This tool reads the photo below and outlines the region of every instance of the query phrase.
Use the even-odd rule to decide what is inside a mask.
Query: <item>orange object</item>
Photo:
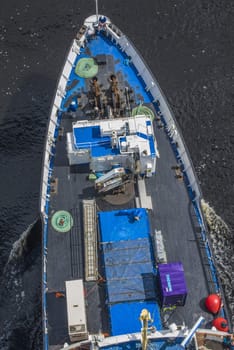
[[[60,292],[56,292],[55,294],[56,298],[64,298],[65,296],[66,295]]]
[[[229,329],[227,320],[221,317],[218,317],[213,320],[212,324],[216,329],[221,331],[228,332]]]
[[[211,294],[206,298],[205,303],[205,305],[208,311],[214,314],[216,314],[220,311],[221,305],[221,299],[219,295],[217,294]]]
[[[102,333],[104,337],[109,337],[111,335],[109,333],[105,332],[103,333]]]

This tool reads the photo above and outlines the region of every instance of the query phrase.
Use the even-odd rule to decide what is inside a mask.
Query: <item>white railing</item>
[[[42,214],[45,214],[45,208],[47,199],[46,197],[48,188],[49,180],[52,174],[52,170],[50,166],[51,158],[53,155],[53,141],[55,141],[56,136],[56,132],[59,126],[58,121],[58,112],[60,109],[63,98],[65,96],[67,83],[73,66],[77,56],[76,52],[80,52],[79,48],[77,45],[76,40],[74,40],[71,47],[57,86],[57,89],[50,115],[49,119],[45,149],[43,168],[42,182],[41,197],[41,205],[40,207]]]
[[[58,136],[62,108],[62,101],[66,93],[66,89],[70,74],[78,54],[80,53],[80,48],[75,39],[72,44],[59,80],[50,115],[48,122],[47,133],[44,149],[44,153],[41,188],[40,208],[42,217],[44,223],[43,228],[43,263],[42,261],[43,269],[43,286],[42,290],[43,318],[43,335],[44,339],[43,341],[44,349],[48,350],[49,346],[48,339],[48,331],[47,308],[47,301],[46,297],[47,289],[47,245],[48,223],[48,213],[50,197],[50,182],[53,170],[53,162],[55,147],[55,143]]]

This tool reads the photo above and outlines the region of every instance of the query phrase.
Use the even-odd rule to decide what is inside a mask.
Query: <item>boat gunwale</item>
[[[48,333],[47,304],[47,300],[46,296],[47,290],[47,275],[46,271],[47,259],[47,252],[48,220],[49,198],[50,194],[51,178],[53,169],[48,173],[47,184],[45,188],[45,193],[43,193],[43,184],[45,175],[45,168],[50,167],[54,160],[53,148],[55,148],[53,144],[50,146],[48,135],[49,137],[49,130],[51,123],[55,123],[55,121],[52,122],[52,118],[53,116],[52,112],[55,105],[55,99],[58,94],[59,90],[59,84],[65,68],[69,55],[73,50],[74,44],[77,44],[75,39],[73,39],[65,57],[64,64],[57,79],[56,88],[54,95],[51,106],[48,121],[47,119],[46,134],[44,144],[43,153],[41,174],[40,195],[40,204],[39,208],[42,225],[42,250],[43,254],[42,259],[42,284],[43,286],[41,291],[42,299],[42,313],[43,335],[43,345],[44,349],[49,350]],[[56,141],[58,137],[58,132],[60,125],[62,114],[60,108],[63,100],[62,96],[60,107],[57,107],[57,111],[56,118],[57,116],[57,121],[55,125],[54,138],[57,133]],[[46,156],[47,146],[49,146],[51,152],[48,164],[46,164]],[[45,195],[46,199],[44,203],[44,207],[42,206],[43,200],[43,194]]]

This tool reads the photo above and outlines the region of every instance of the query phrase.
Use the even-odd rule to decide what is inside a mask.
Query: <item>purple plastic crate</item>
[[[162,302],[162,306],[182,306],[185,304],[187,293],[187,291],[182,263],[176,262],[177,263],[159,264],[158,266],[160,282],[161,294]]]

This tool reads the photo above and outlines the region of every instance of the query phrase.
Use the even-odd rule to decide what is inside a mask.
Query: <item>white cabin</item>
[[[83,121],[79,121],[73,124],[73,132],[67,134],[67,150],[70,165],[84,164],[89,163],[91,170],[95,172],[103,172],[108,171],[117,165],[131,171],[148,177],[155,173],[156,165],[156,157],[159,156],[156,140],[154,134],[152,122],[148,116],[142,115],[138,115],[134,117],[113,119]]]

